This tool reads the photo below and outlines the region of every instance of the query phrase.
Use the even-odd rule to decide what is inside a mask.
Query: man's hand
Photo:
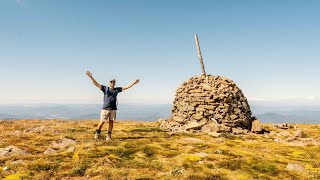
[[[89,71],[86,72],[86,73],[88,77],[92,77],[92,73]]]
[[[129,85],[122,88],[122,91],[126,90],[130,88],[136,84],[140,82],[140,80],[138,79],[136,80]]]
[[[101,85],[94,79],[91,72],[89,71],[86,72],[86,73],[88,77],[92,80],[93,84],[100,89],[101,89]]]

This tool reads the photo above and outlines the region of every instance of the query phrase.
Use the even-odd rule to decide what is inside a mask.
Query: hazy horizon
[[[99,116],[102,105],[100,104],[45,104],[3,105],[0,105],[0,120],[36,119],[48,120],[52,119],[71,120],[78,120],[91,119],[95,120],[99,119]],[[320,105],[276,105],[261,103],[252,103],[251,106],[252,114],[260,119],[264,123],[320,123]],[[171,115],[172,104],[131,104],[120,103],[118,107],[117,119],[122,120],[154,121],[160,118],[169,118]]]

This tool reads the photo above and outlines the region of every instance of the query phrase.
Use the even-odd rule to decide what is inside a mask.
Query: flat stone
[[[199,113],[196,113],[194,117],[196,120],[199,120],[203,118],[203,115]]]
[[[187,92],[192,93],[201,93],[203,91],[200,89],[192,89],[194,90],[190,90]]]
[[[257,119],[256,119],[252,121],[252,126],[251,131],[254,132],[261,132],[262,131],[261,122]]]
[[[200,152],[198,153],[193,154],[200,157],[207,157],[208,155],[209,154],[202,152]]]
[[[5,157],[16,154],[23,155],[27,154],[26,152],[19,148],[15,146],[8,146],[4,148],[0,148],[0,157]]]
[[[15,130],[13,133],[13,135],[19,135],[23,132],[19,130]]]
[[[208,95],[204,93],[194,93],[189,95],[192,97],[205,97]]]
[[[221,136],[221,133],[218,133],[214,131],[212,132],[210,132],[207,134],[213,137],[217,138]]]
[[[234,111],[236,114],[240,114],[241,110],[239,108],[235,108]]]
[[[299,129],[300,130],[298,130],[293,133],[295,137],[302,137],[303,133],[303,131]]]
[[[214,117],[214,119],[222,119],[223,117],[223,116],[219,114],[215,114]]]
[[[204,83],[202,87],[203,90],[212,91],[213,89],[209,84],[205,83]]]
[[[41,125],[43,126],[40,126],[32,128],[25,129],[24,132],[39,133],[44,132],[42,131],[47,131],[48,129],[48,127]]]
[[[243,134],[246,132],[242,129],[234,128],[232,128],[232,133],[237,135],[239,134]]]
[[[196,129],[200,129],[204,124],[200,122],[193,121],[189,121],[185,126],[185,130]]]
[[[231,132],[233,130],[231,128],[223,124],[219,124],[218,127],[218,131],[216,132],[221,133]]]
[[[212,103],[216,101],[213,99],[206,99],[205,102]]]
[[[235,119],[238,118],[238,116],[234,114],[233,114],[229,117],[233,120]]]
[[[9,163],[10,165],[23,164],[24,164],[24,161],[20,159],[18,160],[16,160]]]
[[[293,171],[303,172],[305,169],[302,165],[298,164],[290,163],[288,163],[286,169],[286,170]]]
[[[48,148],[44,153],[46,155],[54,154],[58,151],[52,148]]]
[[[199,108],[202,108],[208,110],[213,110],[216,108],[214,106],[208,105],[199,105]]]
[[[210,132],[218,130],[218,126],[217,128],[218,124],[216,122],[212,122],[212,123],[207,124],[202,127],[201,130],[201,131],[206,132]]]
[[[77,149],[76,148],[72,146],[73,147],[69,147],[66,151],[67,152],[73,152]]]
[[[163,118],[159,118],[157,121],[157,122],[162,123],[164,121],[165,121],[167,120]]]
[[[58,143],[54,142],[53,144],[53,148],[58,149],[63,149],[68,147],[68,146],[76,144],[76,141],[71,139],[65,138],[64,138]]]
[[[166,130],[168,130],[170,128],[169,125],[169,121],[162,121],[160,125],[160,128]]]
[[[184,120],[185,119],[179,116],[173,116],[172,119],[177,122],[183,122]]]

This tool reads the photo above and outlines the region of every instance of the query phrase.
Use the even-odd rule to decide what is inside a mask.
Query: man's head
[[[110,88],[114,88],[116,83],[115,79],[113,79],[109,81],[109,84]]]

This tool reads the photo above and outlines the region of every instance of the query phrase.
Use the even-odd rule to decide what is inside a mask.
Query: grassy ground
[[[28,155],[13,155],[6,157],[0,157],[0,178],[11,179],[107,179],[217,179],[320,179],[320,146],[311,145],[303,146],[294,146],[278,142],[267,136],[254,134],[240,135],[222,134],[224,137],[214,138],[204,134],[184,133],[172,134],[160,131],[156,122],[146,122],[122,121],[115,123],[113,135],[114,141],[97,140],[93,139],[95,127],[99,121],[66,121],[54,120],[50,121],[32,120],[20,120],[18,121],[1,121],[0,126],[0,149],[12,145],[27,151]],[[77,141],[75,152],[66,152],[65,148],[52,155],[44,155],[44,151],[61,138],[70,138]],[[305,137],[320,138],[320,125],[298,125],[298,128],[302,129]],[[299,164],[305,168],[302,172],[286,170],[288,163]],[[27,129],[40,126],[48,127],[44,132],[22,132]],[[102,136],[106,137],[106,131],[102,131]],[[271,126],[265,125],[268,129],[272,130]],[[6,171],[1,169],[8,167]],[[15,133],[16,129],[21,131]],[[21,163],[13,163],[19,161]]]

